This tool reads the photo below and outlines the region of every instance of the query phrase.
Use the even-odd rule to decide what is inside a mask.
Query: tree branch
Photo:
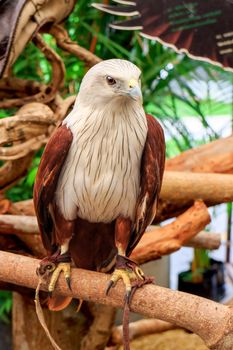
[[[180,328],[175,325],[168,322],[163,321],[156,319],[143,319],[133,322],[132,321],[129,325],[129,333],[130,339],[131,341],[139,337],[151,334],[160,333],[168,330]],[[114,327],[112,333],[111,337],[109,341],[109,344],[113,345],[122,344],[123,330],[123,328],[121,324],[120,326]]]
[[[75,42],[71,40],[67,32],[64,28],[59,25],[53,25],[50,30],[50,34],[52,34],[55,38],[57,42],[57,45],[64,50],[65,50],[78,57],[80,60],[85,62],[90,67],[100,62],[102,60],[101,59],[86,49],[82,47]]]
[[[177,250],[189,240],[204,228],[210,221],[210,217],[207,209],[204,203],[200,201],[196,201],[193,206],[184,213],[178,217],[175,221],[162,227],[159,227],[143,235],[141,240],[137,246],[136,246],[131,255],[131,258],[135,260],[140,264],[153,260],[157,259],[163,255],[168,254]]]
[[[200,231],[200,232],[189,240],[183,243],[182,245],[187,247],[200,248],[212,250],[218,249],[220,247],[221,243],[221,235],[220,233],[216,233],[204,231]],[[151,239],[151,243],[152,245],[155,239],[156,241],[155,235],[157,235],[157,231],[155,232],[153,231],[160,229],[160,226],[150,225],[145,233],[146,235],[151,232],[154,234],[150,234]],[[142,241],[142,245],[145,238],[142,237],[141,241],[140,242]],[[0,217],[0,223],[1,221],[1,215]]]
[[[210,217],[207,209],[204,203],[198,200],[196,203],[183,214],[170,224],[161,227],[157,227],[143,235],[142,239],[132,253],[131,257],[141,264],[151,260],[157,259],[163,255],[168,254],[177,250],[205,227],[210,221]],[[0,233],[7,234],[15,234],[34,252],[36,247],[37,256],[41,257],[44,252],[39,235],[38,237],[39,231],[36,218],[35,216],[15,215],[0,215]]]
[[[214,250],[219,248],[221,244],[221,234],[217,233],[208,232],[204,231],[201,231],[200,233],[191,239],[189,241],[185,242],[184,246],[198,248],[202,248],[212,250]]]
[[[173,158],[166,160],[166,170],[171,171],[186,171],[202,173],[218,173],[233,174],[233,135],[226,138],[222,138],[200,146],[196,148],[188,150]]]
[[[229,174],[203,173],[199,173],[175,171],[165,171],[162,185],[157,214],[154,223],[163,221],[169,218],[177,216],[186,210],[192,203],[195,199],[201,199],[209,206],[211,206],[226,202],[231,202],[233,199],[233,175]]]
[[[180,327],[187,329],[199,335],[211,349],[218,350],[231,350],[233,346],[233,312],[231,308],[200,297],[164,288],[154,285],[147,285],[137,291],[135,294],[131,304],[131,310],[142,314],[152,318],[157,318],[175,324]],[[105,296],[105,290],[109,276],[104,274],[78,269],[72,269],[72,293],[67,286],[63,277],[59,279],[56,289],[57,293],[102,304],[111,305],[114,307],[123,307],[124,293],[124,288],[121,282],[111,291],[109,296]],[[32,288],[36,288],[38,281],[36,271],[39,261],[31,258],[0,251],[0,261],[5,262],[0,265],[0,280],[4,282],[11,283]],[[42,285],[42,290],[47,290],[47,286]]]
[[[233,201],[233,175],[227,174],[203,173],[177,172],[173,171],[165,171],[163,181],[160,197],[162,200],[174,203],[178,206],[179,205],[183,205],[190,202],[194,200],[201,199],[209,206],[215,205],[220,203],[229,202]]]

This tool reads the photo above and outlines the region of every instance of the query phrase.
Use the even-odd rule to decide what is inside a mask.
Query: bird
[[[180,53],[185,53],[192,58],[209,62],[230,71],[233,70],[232,18],[233,4],[233,0],[215,1],[209,1],[208,3],[201,1],[192,2],[186,1],[175,1],[165,0],[161,1],[145,0],[113,0],[118,5],[112,5],[104,3],[92,3],[92,6],[99,10],[103,11],[112,15],[127,16],[127,19],[114,22],[110,24],[110,28],[122,30],[138,30],[142,36],[152,40],[156,40]]]
[[[42,276],[47,272],[50,276],[48,291],[52,295],[59,275],[62,271],[69,287],[73,284],[70,278],[71,264],[84,269],[112,273],[106,289],[106,294],[121,278],[125,284],[125,297],[129,302],[132,289],[133,282],[143,283],[147,279],[140,267],[128,257],[155,216],[163,176],[165,159],[165,142],[163,130],[159,122],[152,115],[146,115],[143,106],[141,87],[141,70],[132,62],[121,59],[110,59],[99,62],[87,71],[82,80],[77,98],[71,111],[52,135],[45,148],[39,165],[34,187],[34,205],[43,244],[48,254],[40,263],[37,273]]]

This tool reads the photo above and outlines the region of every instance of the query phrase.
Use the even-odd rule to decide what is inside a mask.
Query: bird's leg
[[[131,231],[132,227],[130,219],[120,217],[116,220],[115,231],[115,242],[118,252],[116,259],[115,269],[111,277],[106,290],[107,295],[112,287],[114,287],[119,279],[122,279],[125,286],[125,302],[123,314],[123,344],[124,350],[130,350],[130,346],[129,344],[130,340],[129,335],[129,319],[130,305],[131,299],[136,289],[141,287],[145,284],[153,282],[152,278],[145,277],[143,272],[138,265],[138,264],[131,260],[126,256],[126,253],[130,238]]]
[[[142,270],[138,265],[138,264],[128,258],[126,254],[127,247],[129,243],[131,231],[131,221],[132,220],[120,217],[116,220],[115,233],[115,242],[118,252],[116,259],[115,269],[112,275],[106,290],[107,295],[111,288],[115,286],[118,280],[122,279],[125,286],[125,302],[129,305],[133,290],[135,290],[143,285],[147,283],[151,283],[153,281],[149,278],[146,278]]]
[[[65,243],[61,245],[59,249],[56,253],[49,257],[44,258],[40,263],[37,273],[42,277],[46,276],[47,274],[50,278],[50,279],[48,287],[49,294],[51,295],[54,290],[59,276],[61,272],[63,272],[69,289],[71,289],[70,277],[71,265],[71,259],[69,251],[69,243],[70,239],[67,239]]]
[[[125,300],[129,305],[131,297],[132,289],[141,287],[145,282],[146,279],[144,274],[142,270],[138,265],[138,264],[128,258],[124,255],[118,254],[116,258],[116,262],[115,269],[108,284],[106,292],[108,294],[109,290],[116,285],[117,281],[121,279],[122,279],[125,286]]]

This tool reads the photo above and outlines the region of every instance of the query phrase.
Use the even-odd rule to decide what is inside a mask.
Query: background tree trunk
[[[13,297],[12,329],[13,331],[13,350],[54,350],[49,340],[46,336],[39,322],[35,311],[35,307],[33,297],[24,294],[24,295],[14,292]],[[43,309],[47,325],[53,337],[60,347],[65,350],[80,350],[80,343],[86,328],[86,320],[82,313],[76,313],[71,307],[59,312],[52,312],[45,308]]]

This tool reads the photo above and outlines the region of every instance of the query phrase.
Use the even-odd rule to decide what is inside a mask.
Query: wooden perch
[[[232,308],[200,297],[164,288],[154,285],[147,285],[135,292],[131,305],[131,310],[152,318],[157,318],[175,324],[180,327],[187,329],[199,335],[212,350],[232,350],[233,346],[233,313]],[[109,296],[105,296],[105,289],[110,276],[100,273],[78,269],[72,269],[71,281],[72,285],[72,291],[67,287],[64,278],[59,279],[56,289],[57,293],[102,304],[112,305],[114,307],[123,307],[124,293],[124,286],[120,281],[116,287],[112,289]],[[0,251],[0,261],[3,262],[0,266],[0,280],[4,282],[11,283],[35,289],[38,283],[38,277],[35,272],[40,261],[27,257]],[[42,289],[46,291],[47,287],[43,284]]]
[[[144,336],[151,334],[160,333],[168,330],[180,328],[175,325],[168,322],[163,321],[156,319],[143,319],[133,322],[132,321],[129,325],[129,333],[130,339],[131,341],[139,337]],[[118,326],[113,328],[112,334],[110,340],[109,339],[109,344],[113,345],[122,344],[123,328],[122,326]]]
[[[218,173],[233,174],[233,134],[230,137],[218,139],[209,143],[193,149],[188,150],[173,158],[166,161],[166,165],[165,169],[169,171],[186,171],[203,173]]]
[[[163,255],[168,254],[177,250],[186,242],[189,240],[204,228],[210,221],[210,217],[207,209],[204,203],[200,201],[196,201],[193,206],[171,223],[162,227],[157,228],[154,230],[144,234],[139,244],[136,246],[131,255],[131,258],[135,260],[140,264],[144,263],[148,261],[155,260]]]

